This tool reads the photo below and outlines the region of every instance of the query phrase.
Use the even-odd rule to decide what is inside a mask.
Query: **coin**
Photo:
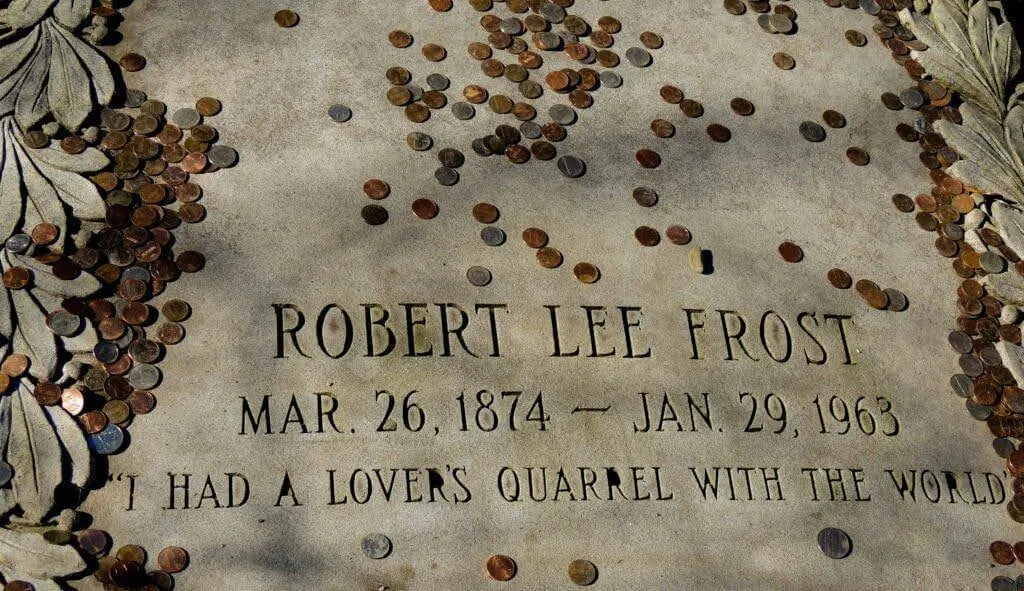
[[[899,94],[899,99],[902,104],[908,108],[913,109],[919,109],[926,103],[926,96],[916,88],[911,88],[903,91]]]
[[[633,66],[642,68],[650,65],[653,59],[650,53],[641,48],[636,47],[632,47],[626,50],[625,55],[628,62]]]
[[[648,31],[641,33],[639,38],[642,44],[649,49],[656,49],[661,48],[663,44],[663,40],[661,36],[655,33]]]
[[[659,154],[652,150],[644,148],[637,151],[635,156],[638,163],[641,167],[650,169],[657,168],[661,163],[661,158]]]
[[[858,31],[854,30],[847,30],[844,35],[846,39],[851,45],[859,47],[866,45],[867,41],[867,37],[862,33]]]
[[[847,157],[854,165],[863,166],[868,164],[870,160],[870,156],[864,149],[857,147],[852,147],[846,150]]]
[[[678,225],[672,225],[667,228],[665,234],[669,241],[677,245],[686,245],[691,241],[692,237],[691,232],[685,227]]]
[[[438,155],[438,159],[442,166],[450,168],[460,168],[465,162],[465,156],[459,151],[452,148],[446,148],[439,151]]]
[[[421,132],[412,132],[407,137],[406,142],[409,147],[416,151],[425,151],[430,149],[433,143],[430,136]]]
[[[573,270],[574,275],[581,283],[588,284],[592,284],[599,280],[600,276],[600,271],[595,265],[585,262],[581,262],[576,265]]]
[[[195,106],[196,111],[203,116],[214,116],[221,112],[222,106],[221,102],[217,99],[212,97],[203,97],[198,99]]]
[[[575,584],[581,586],[587,586],[592,584],[597,580],[598,574],[596,566],[588,560],[578,559],[569,564],[568,571],[569,579]]]
[[[746,11],[746,6],[742,0],[724,0],[723,4],[726,11],[733,15],[743,15]]]
[[[386,209],[376,204],[371,204],[363,207],[361,211],[361,215],[365,222],[370,225],[381,225],[387,222],[388,218],[388,213]]]
[[[852,278],[845,270],[834,268],[829,271],[827,276],[830,284],[837,289],[849,289],[852,285]]]
[[[120,58],[119,62],[118,62],[121,68],[128,72],[137,72],[143,69],[146,64],[146,58],[137,53],[127,53]]]
[[[471,266],[466,273],[466,277],[471,284],[478,287],[482,287],[488,285],[492,280],[492,275],[489,269],[479,266]]]
[[[160,311],[168,321],[175,322],[181,322],[188,318],[191,312],[191,309],[188,303],[182,300],[174,299],[166,301]]]
[[[158,553],[157,561],[161,570],[170,573],[177,573],[183,571],[187,566],[189,562],[189,555],[183,548],[171,546],[165,548]]]
[[[540,229],[531,227],[523,231],[522,238],[525,244],[531,248],[538,249],[547,245],[548,241],[548,237],[547,233]]]
[[[995,541],[990,544],[989,549],[992,560],[997,564],[1006,566],[1014,563],[1016,559],[1014,553],[1014,547],[1008,543],[1003,541]]]
[[[480,233],[481,238],[487,246],[497,247],[504,243],[506,238],[505,232],[495,226],[485,226]]]
[[[161,377],[161,372],[156,366],[148,364],[138,364],[133,367],[127,379],[135,389],[144,390],[150,390],[156,386],[159,382]]]
[[[363,186],[363,193],[369,198],[377,200],[386,198],[390,193],[390,188],[389,184],[382,180],[378,179],[369,179]]]
[[[88,554],[95,556],[99,556],[103,554],[108,550],[111,540],[107,533],[102,530],[96,529],[85,529],[78,533],[78,547]]]
[[[423,46],[422,53],[427,60],[434,62],[438,62],[444,60],[446,56],[446,51],[444,47],[438,44],[431,43]]]
[[[658,245],[660,242],[660,235],[657,230],[648,226],[639,226],[634,230],[634,235],[639,244],[644,246],[651,247]]]
[[[387,536],[378,533],[368,535],[361,540],[361,548],[364,554],[369,558],[377,560],[387,557],[392,552],[392,545],[391,541]]]
[[[1014,579],[1001,575],[993,578],[991,582],[991,587],[992,591],[1017,591],[1018,587]]]
[[[285,10],[280,10],[275,13],[274,18],[275,22],[281,27],[288,28],[293,27],[298,23],[299,17],[294,11],[283,9]]]
[[[829,527],[821,530],[818,535],[817,540],[818,546],[824,555],[830,558],[837,559],[842,559],[848,556],[852,550],[852,542],[849,536],[843,531],[836,528]]]
[[[675,135],[676,130],[672,123],[663,119],[656,119],[652,121],[651,126],[652,133],[657,137],[662,138],[670,138]]]
[[[826,130],[819,124],[812,121],[805,121],[800,124],[799,129],[801,136],[808,141],[816,143],[824,141],[826,137]]]
[[[75,388],[69,388],[62,391],[60,402],[61,407],[72,416],[78,416],[84,409],[85,403],[85,399],[82,391]]]
[[[331,119],[337,122],[346,122],[352,117],[352,111],[347,106],[340,104],[334,104],[329,107],[328,112]]]
[[[456,184],[459,179],[459,175],[457,171],[451,168],[442,166],[436,169],[434,175],[438,183],[444,186],[451,186]]]
[[[787,241],[781,243],[778,248],[778,251],[783,260],[790,263],[797,263],[803,260],[803,252],[800,246],[792,242]]]
[[[709,136],[714,142],[721,143],[728,142],[731,138],[731,131],[723,125],[719,124],[712,124],[707,127],[707,132]]]
[[[562,125],[569,125],[576,121],[576,113],[571,107],[561,104],[554,104],[549,110],[549,114],[552,120]]]
[[[515,577],[517,569],[517,565],[511,557],[503,555],[494,555],[487,560],[485,569],[486,573],[491,579],[501,582],[508,581]]]
[[[412,204],[412,211],[419,219],[432,219],[438,215],[439,211],[438,205],[432,200],[424,198],[416,199]]]
[[[730,103],[731,109],[737,114],[743,116],[750,116],[754,111],[754,105],[748,100],[740,97],[732,99]]]
[[[16,290],[23,289],[31,282],[32,276],[31,272],[27,269],[23,267],[13,266],[4,271],[2,281],[4,286],[9,289]]]
[[[389,33],[388,38],[390,44],[397,48],[405,48],[410,46],[413,41],[412,35],[402,30],[394,30]]]
[[[774,63],[779,69],[786,70],[792,70],[796,64],[795,59],[790,54],[783,52],[776,52],[772,58]]]
[[[90,449],[101,455],[109,455],[115,453],[120,450],[124,443],[124,434],[121,428],[113,424],[107,424],[102,430],[88,437],[88,442]]]
[[[59,235],[59,229],[53,224],[46,222],[42,222],[33,227],[30,233],[33,242],[40,245],[48,245],[54,243],[57,239]]]
[[[881,101],[886,108],[890,110],[899,110],[903,109],[903,104],[900,97],[890,92],[886,92],[881,95]]]
[[[633,192],[632,195],[636,203],[644,207],[652,207],[658,202],[658,194],[653,189],[646,187],[636,187]]]
[[[452,0],[428,0],[428,3],[432,10],[439,12],[444,12],[449,11],[452,7]]]
[[[571,178],[577,178],[584,175],[586,171],[586,165],[579,157],[571,156],[563,156],[558,159],[557,166],[560,172],[565,176]]]
[[[551,247],[546,246],[538,249],[536,255],[538,261],[543,267],[551,269],[556,268],[562,264],[563,258],[561,252]]]
[[[499,209],[490,203],[482,202],[477,204],[473,207],[472,212],[473,218],[480,223],[487,224],[491,224],[497,221],[500,215]]]
[[[109,420],[111,423],[120,424],[128,420],[131,414],[130,408],[127,403],[122,400],[112,400],[103,405],[102,411],[107,415]]]
[[[621,77],[617,73],[607,70],[601,72],[599,76],[602,85],[611,88],[617,88],[621,86],[623,82]]]
[[[887,298],[887,304],[886,309],[893,311],[903,311],[907,308],[909,303],[905,295],[900,291],[893,288],[885,288],[883,292]]]
[[[846,119],[842,114],[834,110],[826,110],[823,114],[823,119],[828,126],[832,128],[843,128],[846,124]]]
[[[223,145],[215,145],[210,148],[207,154],[210,163],[219,168],[228,168],[235,165],[238,160],[238,154],[233,148]]]

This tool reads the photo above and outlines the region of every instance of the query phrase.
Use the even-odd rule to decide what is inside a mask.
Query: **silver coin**
[[[58,309],[47,316],[46,322],[48,327],[54,335],[65,337],[69,337],[73,335],[81,328],[82,322],[82,318],[63,309]]]
[[[830,558],[837,559],[842,559],[848,556],[852,550],[852,542],[849,536],[844,531],[837,528],[828,527],[821,530],[818,535],[817,540],[818,546],[824,555]]]
[[[581,176],[585,173],[586,169],[585,163],[579,158],[569,155],[571,156],[563,156],[558,159],[557,166],[560,172],[567,177],[572,178],[577,178]]]
[[[633,192],[633,198],[638,204],[644,207],[652,207],[658,202],[658,195],[656,191],[648,187],[636,187]]]
[[[636,67],[646,67],[652,63],[652,55],[645,49],[637,47],[631,47],[625,51],[626,60],[632,65]]]
[[[1018,591],[1024,589],[1024,574],[1020,574],[1022,575],[1018,575],[1016,579],[1016,583]]]
[[[236,164],[238,159],[238,154],[233,148],[223,145],[214,145],[206,152],[210,163],[220,168],[227,168]]]
[[[963,332],[959,331],[951,331],[948,336],[948,341],[953,350],[961,354],[970,353],[973,349],[973,342],[970,336]]]
[[[579,38],[575,35],[564,31],[557,32],[563,44],[563,45],[567,45],[577,43],[579,42]]]
[[[1000,255],[990,251],[982,252],[980,259],[982,269],[989,273],[996,274],[1001,273],[1005,270],[1006,262]]]
[[[554,104],[549,110],[549,115],[553,121],[562,125],[569,125],[575,122],[577,117],[575,110],[568,106],[563,104]]]
[[[123,334],[120,338],[114,341],[111,341],[112,343],[122,349],[127,348],[131,343],[136,338],[135,327],[132,327]],[[118,316],[120,316],[122,312],[118,311]]]
[[[972,396],[974,391],[974,383],[969,376],[962,374],[954,374],[950,380],[950,384],[955,394],[963,398],[968,398]]]
[[[377,560],[385,558],[392,552],[392,542],[388,537],[382,534],[371,534],[363,538],[361,545],[363,553],[369,558]]]
[[[26,252],[31,244],[31,237],[22,233],[17,233],[11,235],[5,242],[5,248],[12,253],[20,254]]]
[[[421,87],[417,85],[413,84],[406,84],[405,88],[409,91],[412,102],[416,102],[421,100],[423,96],[423,91]]]
[[[780,14],[772,14],[769,19],[769,26],[775,33],[788,34],[793,30],[794,26],[793,22],[787,16]]]
[[[431,73],[426,80],[428,85],[432,90],[441,91],[445,90],[449,87],[450,83],[449,79],[444,75],[437,73]]]
[[[826,130],[819,124],[812,121],[803,121],[799,127],[799,131],[802,137],[807,141],[816,143],[824,141],[826,137]]]
[[[907,309],[908,305],[907,297],[900,291],[893,288],[886,288],[882,291],[888,296],[888,302],[887,309],[891,311],[903,311]]]
[[[960,357],[958,361],[963,373],[971,377],[978,377],[983,373],[984,367],[981,359],[973,355],[965,354]]]
[[[1016,449],[1016,447],[1010,439],[1004,437],[994,438],[992,445],[994,450],[998,456],[1005,459],[1009,457]]]
[[[492,280],[492,274],[487,268],[479,266],[474,266],[467,269],[466,277],[471,284],[478,287],[482,287],[488,285]]]
[[[0,461],[0,487],[3,487],[10,483],[13,476],[13,467],[5,461]]]
[[[134,254],[126,249],[115,249],[108,252],[108,259],[111,264],[120,267],[125,267],[133,263],[135,260]]]
[[[93,348],[93,354],[96,359],[102,363],[107,364],[114,363],[118,358],[120,354],[120,350],[118,346],[111,342],[101,341]]]
[[[161,372],[156,366],[148,364],[139,364],[134,366],[129,374],[128,380],[135,389],[142,390],[150,390],[155,387],[160,382]]]
[[[957,241],[964,239],[964,232],[963,228],[960,224],[949,222],[942,226],[942,233],[952,240]]]
[[[432,146],[432,138],[427,134],[420,132],[412,132],[407,137],[407,143],[414,151],[424,151],[429,150]]]
[[[459,179],[459,175],[457,171],[451,168],[445,167],[439,167],[434,174],[436,180],[443,186],[451,186],[456,184]]]
[[[881,12],[881,8],[878,3],[874,0],[860,0],[860,5],[862,10],[866,13],[871,16],[877,16]]]
[[[600,72],[599,77],[602,85],[611,88],[617,88],[621,86],[623,82],[621,76],[610,70]]]
[[[190,129],[200,124],[202,120],[202,117],[196,109],[188,107],[177,110],[172,116],[172,120],[174,124],[183,129]]]
[[[502,245],[506,239],[506,235],[504,231],[494,226],[485,226],[480,233],[481,239],[488,245],[494,247]]]
[[[352,111],[347,106],[340,104],[335,104],[329,107],[328,112],[331,119],[337,122],[346,122],[352,117]]]
[[[522,136],[528,139],[539,139],[542,135],[542,128],[536,123],[531,121],[527,121],[520,124],[519,129]]]
[[[463,120],[468,120],[474,117],[475,113],[475,109],[471,104],[459,101],[461,102],[456,102],[451,105],[451,110],[456,119]]]
[[[771,25],[770,14],[761,14],[757,17],[756,21],[761,28],[765,31],[774,34],[775,32]]]
[[[558,34],[549,31],[541,33],[539,37],[540,44],[545,47],[550,47],[552,51],[559,49],[561,45],[561,38]]]
[[[460,168],[465,162],[465,157],[460,151],[452,148],[444,148],[438,154],[438,160],[443,167],[450,168]]]
[[[138,108],[147,100],[147,96],[144,91],[136,89],[127,89],[125,93],[125,106],[129,108]]]
[[[980,405],[972,399],[968,398],[966,402],[966,408],[973,419],[980,421],[985,421],[993,414],[993,408],[989,406]]]
[[[121,428],[114,424],[109,424],[99,433],[88,436],[88,443],[90,448],[97,453],[101,455],[109,455],[115,453],[120,450],[124,443],[124,434]]]
[[[138,266],[131,266],[122,273],[122,279],[137,279],[147,284],[151,279],[151,274],[148,269]]]
[[[925,102],[925,97],[917,88],[910,88],[900,93],[900,101],[908,108],[913,109],[917,109],[923,106]]]
[[[509,35],[518,35],[522,34],[524,29],[522,21],[513,17],[502,19],[499,26],[501,31]]]
[[[566,16],[565,10],[559,5],[548,3],[543,6],[539,12],[547,21],[555,24],[562,22]]]
[[[1005,576],[997,576],[991,580],[991,587],[992,591],[1017,591],[1017,586],[1014,580]]]

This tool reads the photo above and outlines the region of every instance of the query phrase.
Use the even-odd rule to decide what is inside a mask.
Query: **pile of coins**
[[[148,555],[145,549],[137,545],[124,545],[110,555],[111,539],[106,532],[96,529],[86,529],[77,536],[76,544],[83,553],[94,558],[98,562],[93,576],[107,588],[169,591],[175,587],[174,575],[186,569],[189,563],[189,555],[185,549],[174,546],[164,548],[157,556],[157,569],[146,571]]]

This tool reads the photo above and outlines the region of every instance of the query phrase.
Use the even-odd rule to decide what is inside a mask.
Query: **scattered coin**
[[[779,253],[783,260],[790,263],[797,263],[803,260],[803,253],[802,248],[793,242],[785,241],[780,244],[778,248]]]
[[[389,33],[388,38],[390,44],[397,48],[405,48],[410,46],[413,42],[413,38],[411,34],[401,30],[394,30]]]
[[[671,243],[678,245],[686,245],[691,241],[692,237],[691,232],[685,227],[678,225],[673,225],[668,227],[665,234]]]
[[[293,27],[298,23],[299,17],[294,11],[285,9],[286,10],[280,10],[275,13],[274,18],[275,22],[281,27],[288,28]]]
[[[857,147],[851,147],[846,152],[847,158],[854,164],[858,166],[863,166],[868,164],[870,160],[870,156],[864,149]]]
[[[650,247],[657,246],[660,242],[660,235],[657,230],[648,226],[640,226],[635,229],[634,236],[640,245]]]
[[[852,285],[852,278],[845,270],[834,268],[827,273],[828,280],[832,286],[838,289],[849,289]]]
[[[796,63],[795,59],[790,54],[783,52],[778,52],[773,55],[773,62],[779,69],[786,70],[791,70],[795,67]]]
[[[846,124],[846,119],[842,114],[834,110],[826,110],[823,114],[823,119],[826,124],[827,125],[832,128],[843,128]]]
[[[862,33],[858,31],[854,30],[847,30],[844,35],[846,39],[850,44],[854,46],[861,47],[867,44],[867,37]]]
[[[626,50],[625,55],[628,62],[633,66],[641,68],[649,66],[653,60],[651,54],[642,48],[632,47]]]
[[[893,311],[904,311],[908,307],[909,303],[905,295],[900,291],[893,288],[887,288],[883,290],[888,299],[887,309]]]
[[[731,109],[737,114],[743,116],[748,116],[754,113],[754,105],[748,100],[740,97],[732,99],[730,103]]]
[[[573,270],[574,275],[581,283],[588,284],[592,284],[599,280],[600,276],[600,271],[596,266],[590,263],[582,262],[576,265]]]
[[[559,267],[563,261],[563,257],[560,251],[550,247],[545,246],[538,249],[536,255],[539,263],[545,268],[552,269]]]
[[[525,244],[531,248],[538,249],[547,245],[548,241],[548,235],[542,230],[538,228],[528,228],[523,231],[522,238]]]
[[[724,0],[724,7],[726,11],[733,15],[739,16],[746,12],[746,4],[741,0]]]
[[[361,546],[363,553],[369,558],[377,560],[385,558],[392,552],[392,542],[387,536],[378,533],[368,535],[362,539]]]
[[[676,132],[675,126],[670,122],[664,119],[656,119],[651,122],[651,129],[653,134],[657,137],[665,139],[666,138],[670,138],[674,136]]]
[[[351,118],[352,114],[351,110],[344,105],[339,104],[335,104],[329,107],[328,112],[331,119],[337,122],[346,122]]]
[[[568,576],[573,583],[580,586],[588,586],[593,584],[597,580],[598,574],[596,566],[588,560],[578,559],[569,564],[568,571]]]
[[[421,132],[412,132],[407,137],[406,142],[409,147],[416,151],[425,151],[431,149],[433,142],[430,136]]]
[[[641,33],[639,38],[642,44],[649,49],[658,49],[662,47],[664,42],[661,36],[655,33],[648,31]]]
[[[903,109],[903,104],[900,97],[890,92],[886,92],[881,95],[881,101],[886,108],[890,110],[899,110]]]
[[[491,579],[501,582],[508,581],[515,577],[517,569],[517,565],[511,557],[503,555],[494,555],[488,559],[485,569],[486,573]],[[549,4],[546,6],[555,6]]]
[[[709,136],[714,142],[721,143],[728,142],[731,138],[731,131],[723,125],[719,124],[712,124],[707,127],[707,132]]]
[[[160,569],[168,573],[177,573],[182,571],[187,567],[189,560],[188,553],[182,548],[173,546],[165,548],[158,554],[157,561]]]
[[[438,183],[444,186],[451,186],[456,184],[459,179],[459,175],[457,171],[451,168],[442,166],[436,169],[434,176]]]
[[[670,85],[666,85],[661,87],[659,94],[664,101],[671,104],[678,104],[683,100],[684,95],[682,90],[675,86]]]
[[[586,166],[582,160],[574,156],[561,156],[557,162],[557,166],[560,172],[565,176],[571,178],[577,178],[583,175],[586,170]]]
[[[899,98],[900,103],[906,107],[912,109],[918,109],[925,105],[927,99],[923,93],[916,88],[910,88],[900,93]]]
[[[661,158],[659,154],[652,150],[644,148],[637,151],[635,156],[638,163],[641,167],[650,169],[657,168],[661,163]]]
[[[632,194],[634,200],[640,205],[644,207],[652,207],[658,202],[658,194],[653,189],[646,187],[636,187]]]
[[[444,60],[446,56],[446,51],[444,47],[438,44],[430,43],[423,46],[422,53],[426,59],[432,62],[438,62]]]
[[[812,121],[805,121],[800,124],[799,129],[801,136],[808,141],[816,143],[824,141],[826,137],[826,130],[819,124]]]
[[[119,63],[121,68],[128,72],[137,72],[141,70],[145,67],[146,63],[145,57],[137,53],[127,53],[120,58]]]
[[[412,204],[412,211],[418,218],[427,220],[432,219],[438,215],[439,211],[438,205],[432,200],[424,198],[416,199]]]
[[[364,183],[363,190],[364,193],[368,198],[378,200],[386,198],[390,193],[390,188],[389,184],[382,180],[378,179],[371,179]]]
[[[830,527],[821,530],[818,535],[817,542],[819,548],[825,556],[835,559],[842,559],[848,556],[852,549],[852,542],[848,535],[840,529]]]
[[[473,266],[468,269],[466,275],[469,282],[474,286],[481,287],[488,285],[492,280],[492,274],[487,268],[479,266]]]
[[[375,226],[385,224],[388,220],[388,213],[386,209],[376,204],[371,204],[363,207],[361,211],[361,216],[367,224]]]
[[[502,245],[506,239],[505,233],[499,228],[492,226],[487,226],[482,228],[480,234],[482,240],[489,246],[496,247]]]

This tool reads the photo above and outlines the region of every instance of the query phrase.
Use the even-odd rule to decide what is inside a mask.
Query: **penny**
[[[657,49],[663,47],[663,40],[661,36],[655,33],[648,31],[641,33],[639,38],[642,44],[649,49]]]
[[[340,104],[334,104],[329,107],[328,112],[330,118],[336,122],[345,122],[352,118],[352,111],[347,106]]]
[[[849,289],[852,285],[852,278],[845,270],[834,268],[828,272],[827,277],[830,284],[837,289]]]
[[[180,343],[184,337],[184,327],[180,324],[172,322],[166,322],[161,324],[157,331],[157,337],[161,343],[168,345],[172,345]],[[153,362],[143,359],[139,359],[139,361],[146,362]]]
[[[846,124],[846,119],[842,114],[834,110],[826,110],[823,114],[823,119],[828,126],[832,128],[843,128]]]
[[[526,103],[519,102],[513,104],[512,114],[519,120],[525,123],[533,120],[536,116],[536,111],[534,107]],[[533,139],[539,138],[540,132],[539,127],[534,127],[532,125],[526,126],[530,129],[536,129],[536,134]],[[521,124],[521,131],[524,126]]]
[[[170,573],[177,573],[183,571],[187,566],[189,562],[189,554],[182,548],[173,546],[165,548],[158,554],[157,561],[161,570]]]
[[[842,559],[848,556],[852,550],[852,542],[849,536],[842,530],[830,527],[821,530],[818,535],[817,540],[818,546],[824,555],[830,558],[837,559]]]
[[[494,555],[487,560],[485,570],[486,574],[493,580],[501,582],[508,581],[514,578],[517,570],[517,566],[515,562],[511,557],[503,555]]]
[[[852,147],[846,150],[846,157],[854,164],[858,166],[862,166],[867,165],[870,161],[870,156],[864,149],[857,147]]]
[[[686,245],[691,241],[692,237],[691,232],[685,227],[678,225],[672,225],[667,228],[665,234],[669,241],[677,245]]]
[[[416,102],[405,107],[405,116],[411,121],[417,123],[422,123],[428,120],[430,116],[429,108]]]
[[[650,53],[641,48],[636,47],[632,47],[626,50],[625,55],[628,62],[633,66],[642,68],[650,65],[653,59]]]
[[[412,94],[405,86],[391,86],[386,93],[386,98],[389,103],[395,106],[406,106],[412,99]]]
[[[670,138],[675,135],[676,130],[672,123],[663,119],[656,119],[652,121],[651,126],[652,133],[657,137],[662,138]]]
[[[122,400],[112,400],[103,405],[102,411],[107,415],[108,419],[111,423],[119,424],[123,423],[129,419],[131,414],[131,410],[127,403]]]
[[[378,205],[372,204],[363,207],[361,211],[361,216],[366,223],[374,226],[381,225],[387,222],[388,218],[388,213],[386,209]]]
[[[188,303],[182,300],[174,299],[166,301],[160,311],[168,321],[175,322],[181,322],[188,318],[191,312],[191,309]]]
[[[847,41],[852,45],[857,47],[861,47],[867,44],[867,37],[862,33],[858,31],[854,30],[847,30],[844,34]]]
[[[33,242],[40,245],[49,245],[55,242],[59,235],[59,229],[53,224],[46,222],[42,222],[33,227],[30,233]]]
[[[499,209],[490,203],[482,202],[476,204],[472,210],[472,216],[477,222],[485,224],[491,224],[497,221],[500,215]]]
[[[548,241],[548,237],[547,233],[540,229],[531,227],[523,231],[522,238],[525,244],[531,248],[538,249],[547,245]]]
[[[436,169],[434,175],[437,182],[443,186],[452,186],[458,183],[459,175],[457,171],[451,168],[442,166]]]
[[[608,34],[616,34],[620,32],[622,27],[621,22],[613,16],[602,16],[597,20],[599,28]]]
[[[460,151],[450,148],[444,148],[438,154],[438,159],[442,166],[450,168],[460,168],[465,162],[465,157]]]
[[[4,271],[3,276],[3,284],[7,289],[18,290],[25,288],[31,282],[32,276],[31,272],[27,269],[22,267],[14,266]]]
[[[39,130],[33,130],[24,134],[23,141],[26,146],[33,149],[40,149],[46,147],[50,142],[50,138],[43,132]]]
[[[816,143],[824,141],[826,137],[826,132],[824,128],[816,122],[810,121],[803,121],[799,127],[799,131],[802,137],[807,141]]]
[[[577,178],[581,176],[585,173],[586,169],[585,163],[580,159],[574,156],[561,156],[557,162],[557,166],[560,172],[565,176],[569,178]]]
[[[536,255],[539,263],[545,268],[552,269],[559,267],[563,261],[563,257],[561,252],[551,247],[546,246],[538,249]]]
[[[677,87],[670,85],[661,86],[659,93],[663,101],[672,104],[678,104],[683,100],[684,96],[683,91]]]
[[[600,81],[602,85],[610,88],[617,88],[621,86],[623,82],[621,77],[617,73],[610,71],[602,71],[600,74]]]
[[[991,582],[991,587],[992,591],[1017,591],[1018,587],[1014,579],[1004,576],[995,576]]]
[[[212,97],[203,97],[198,99],[195,106],[196,111],[203,116],[214,116],[221,112],[222,106],[221,102],[217,99]]]
[[[97,529],[85,529],[78,533],[77,539],[79,547],[88,554],[95,556],[99,556],[105,553],[109,548],[111,541],[109,536],[105,531]]]
[[[724,0],[723,5],[726,11],[733,15],[739,16],[746,12],[746,6],[742,0]]]
[[[299,19],[298,15],[292,10],[283,9],[276,12],[274,16],[274,20],[280,27],[287,28],[293,27],[298,23]]]
[[[781,243],[778,248],[778,251],[783,260],[790,263],[797,263],[803,260],[803,252],[800,246],[792,242],[787,241]]]
[[[492,274],[487,268],[479,266],[473,266],[468,269],[466,273],[466,277],[471,284],[478,287],[482,287],[488,285],[492,280]]]
[[[646,187],[636,187],[633,192],[632,195],[636,203],[644,207],[652,207],[658,202],[658,194],[653,189]]]
[[[366,557],[377,560],[385,558],[392,552],[392,542],[388,537],[382,534],[370,534],[362,539],[361,544],[361,549]]]
[[[431,43],[423,46],[422,53],[426,59],[432,62],[438,62],[444,60],[446,56],[446,51],[443,46]]]
[[[548,140],[554,142],[558,142],[567,138],[567,132],[565,127],[555,122],[549,122],[541,127],[542,135]],[[583,164],[581,160],[579,164]]]
[[[731,100],[730,105],[731,109],[737,114],[741,116],[750,116],[754,111],[754,105],[749,100],[742,98],[735,98]]]
[[[424,198],[416,199],[412,204],[412,211],[419,219],[432,219],[438,215],[439,211],[438,205],[432,200]]]
[[[438,12],[445,12],[451,10],[453,4],[451,0],[428,0],[428,3],[431,9]]]
[[[491,97],[488,101],[488,105],[493,112],[500,114],[507,114],[511,112],[514,104],[510,98],[504,95],[499,94]]]
[[[120,58],[118,62],[121,68],[128,72],[137,72],[143,69],[146,64],[146,58],[137,53],[127,53]]]
[[[378,200],[386,198],[390,193],[390,188],[389,184],[382,180],[378,179],[369,179],[363,186],[363,193],[369,198]]]
[[[464,88],[463,93],[464,98],[469,102],[475,104],[481,104],[487,100],[488,92],[484,88],[477,85],[470,85]]]
[[[475,108],[471,105],[465,102],[460,101],[452,104],[451,109],[453,115],[456,119],[463,120],[468,120],[474,117],[475,113]]]
[[[407,32],[400,30],[394,30],[389,33],[388,38],[390,44],[397,48],[404,48],[409,47],[413,42],[413,36]]]
[[[141,390],[134,390],[128,397],[126,401],[134,414],[139,415],[146,414],[152,411],[156,403],[155,398],[150,392]]]
[[[650,169],[657,168],[661,163],[661,159],[660,155],[652,150],[644,148],[637,151],[635,156],[636,160],[641,167]]]
[[[483,242],[489,246],[496,247],[501,245],[505,242],[506,238],[505,232],[495,226],[486,226],[481,230],[480,235]]]
[[[648,226],[640,226],[635,229],[634,234],[635,238],[641,245],[649,247],[657,246],[660,242],[660,235],[657,230]]]
[[[432,138],[428,135],[421,132],[412,132],[406,137],[406,142],[409,147],[416,151],[425,151],[430,149],[433,143]]]
[[[782,34],[787,34],[793,31],[794,27],[794,23],[786,14],[780,13],[776,13],[768,16],[768,29],[772,32]]]
[[[33,391],[33,395],[40,404],[46,406],[51,406],[59,404],[62,394],[62,390],[60,386],[51,382],[39,382]]]
[[[906,213],[913,212],[915,209],[914,201],[908,196],[904,194],[894,194],[892,197],[892,201],[897,210]]]
[[[61,407],[72,416],[77,416],[84,410],[85,404],[85,399],[82,391],[75,388],[69,388],[62,391],[60,402]]]
[[[786,70],[792,70],[796,64],[795,59],[790,54],[783,52],[776,52],[772,58],[774,63],[779,69]]]
[[[83,426],[87,434],[98,434],[104,430],[108,423],[106,415],[99,411],[91,411],[82,414],[79,419]]]
[[[890,110],[899,110],[903,109],[903,104],[900,97],[890,92],[886,92],[881,95],[881,101],[886,108]]]
[[[731,138],[731,131],[726,127],[720,124],[712,124],[707,127],[707,132],[709,136],[714,142],[721,143],[728,142]]]

